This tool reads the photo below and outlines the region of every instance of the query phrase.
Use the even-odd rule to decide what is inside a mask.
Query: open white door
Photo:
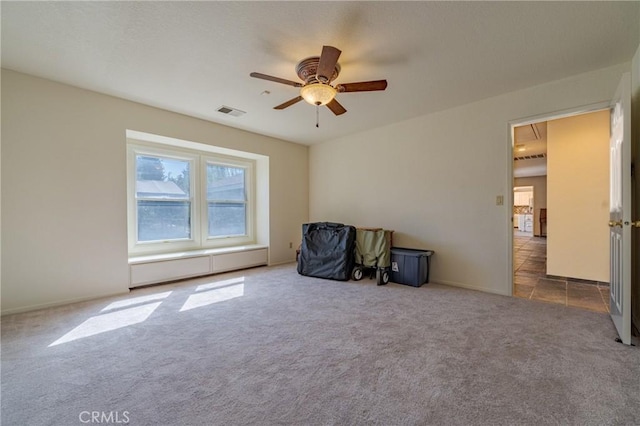
[[[632,208],[631,189],[631,119],[630,115],[631,105],[631,83],[630,74],[626,73],[622,78],[611,104],[610,168],[610,218],[609,222],[610,232],[610,314],[619,335],[620,341],[627,345],[631,344],[631,229],[634,224],[631,219]]]

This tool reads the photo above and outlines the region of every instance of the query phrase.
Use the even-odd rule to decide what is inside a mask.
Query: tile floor
[[[608,283],[588,282],[546,275],[546,238],[529,236],[515,231],[514,238],[514,296],[528,299],[561,304],[605,313],[609,313],[609,288]]]

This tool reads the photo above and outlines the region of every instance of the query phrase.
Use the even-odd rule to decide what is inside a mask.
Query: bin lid
[[[421,257],[426,256],[430,256],[435,252],[431,250],[413,249],[409,248],[391,247],[391,254],[398,254],[408,256]]]

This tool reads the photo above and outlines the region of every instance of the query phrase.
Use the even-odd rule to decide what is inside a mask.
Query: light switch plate
[[[504,197],[503,195],[500,195],[496,196],[496,205],[498,206],[502,206],[504,203]]]

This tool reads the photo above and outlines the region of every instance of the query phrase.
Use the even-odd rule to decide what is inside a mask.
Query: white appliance
[[[519,231],[525,231],[525,214],[520,214],[518,219],[518,227]]]
[[[525,215],[525,232],[533,233],[533,215],[529,214]]]
[[[518,216],[518,230],[524,232],[533,232],[533,215],[531,214],[521,214],[519,215]]]

